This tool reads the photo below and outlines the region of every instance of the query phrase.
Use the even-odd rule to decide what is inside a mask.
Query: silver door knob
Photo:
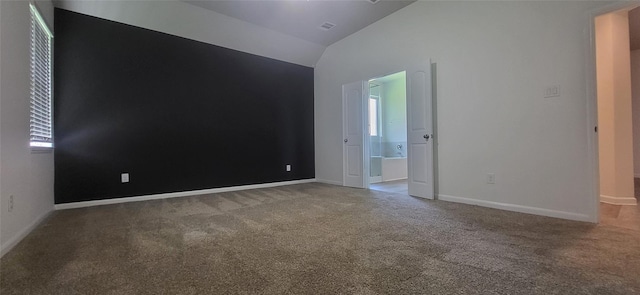
[[[344,139],[344,142],[347,143],[348,141],[348,139]]]

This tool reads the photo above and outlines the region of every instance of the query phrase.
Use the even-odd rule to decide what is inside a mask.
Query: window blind
[[[30,5],[31,15],[31,52],[30,72],[31,76],[30,99],[30,146],[35,147],[53,147],[53,142],[52,93],[52,40],[53,36],[41,16],[34,5]]]

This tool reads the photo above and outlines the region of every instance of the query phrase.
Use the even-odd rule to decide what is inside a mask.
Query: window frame
[[[378,136],[378,127],[377,108],[378,100],[372,97],[369,97],[369,136]],[[371,109],[375,107],[375,110]]]
[[[32,151],[49,151],[54,149],[53,118],[53,40],[54,36],[37,8],[33,3],[29,3],[30,13],[30,22],[29,67],[30,92],[29,101],[29,146]],[[38,33],[44,34],[46,41],[46,56],[42,56],[38,55],[38,46],[43,46],[41,41],[37,38]],[[37,126],[48,125],[49,125],[48,133],[38,139],[34,130]],[[48,84],[48,92],[43,100],[42,94],[36,91],[36,87],[43,84]],[[43,60],[48,63],[45,67],[48,72],[44,74],[44,78],[40,75],[42,71],[37,69]],[[36,117],[35,113],[39,111],[41,113],[46,112],[45,123],[36,125],[35,120],[43,120],[42,116]],[[48,106],[48,110],[35,105],[42,105],[42,100]],[[48,81],[40,81],[43,79],[48,79]]]

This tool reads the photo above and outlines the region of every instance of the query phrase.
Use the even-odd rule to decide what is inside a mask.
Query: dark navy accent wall
[[[313,82],[313,68],[288,63],[64,10],[55,9],[54,68],[55,204],[63,203],[294,180],[314,178]],[[130,173],[130,183],[121,183],[120,173]],[[285,164],[292,164],[292,172],[285,171]]]

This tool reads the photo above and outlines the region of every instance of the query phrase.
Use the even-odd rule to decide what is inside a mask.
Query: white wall
[[[29,147],[30,67],[29,55],[30,37],[30,9],[27,1],[0,1],[0,132],[0,205],[0,252],[3,254],[13,246],[53,209],[54,196],[53,191],[53,153],[32,153]],[[51,28],[53,23],[53,7],[50,1],[38,1],[36,5]],[[9,195],[14,195],[14,207],[12,212],[8,212]]]
[[[316,177],[327,182],[340,182],[342,177],[341,104],[341,84],[402,70],[402,65],[417,63],[430,58],[437,64],[437,121],[439,194],[460,201],[520,211],[580,220],[597,220],[591,173],[589,169],[588,134],[592,127],[587,127],[587,69],[589,38],[589,11],[605,4],[590,2],[495,2],[419,1],[326,48],[315,70]],[[558,98],[543,98],[544,90],[549,85],[561,85],[562,95]],[[496,184],[486,184],[486,173],[495,173]]]
[[[595,32],[597,64],[597,90],[599,141],[600,192],[602,201],[617,204],[635,204],[634,191],[633,168],[632,100],[631,95],[629,27],[628,15],[626,11],[598,16],[595,21]]]
[[[144,28],[191,39],[249,53],[307,66],[314,66],[326,47],[261,27],[180,1],[143,1],[131,0],[127,1],[111,0],[106,1],[94,0],[72,1],[55,1],[56,7]]]
[[[383,141],[388,142],[407,142],[406,113],[406,97],[405,76],[401,77],[384,83],[382,99],[382,121]]]
[[[640,50],[635,50],[631,52],[631,68],[632,90],[632,106],[633,128],[634,169],[634,176],[640,178]]]

